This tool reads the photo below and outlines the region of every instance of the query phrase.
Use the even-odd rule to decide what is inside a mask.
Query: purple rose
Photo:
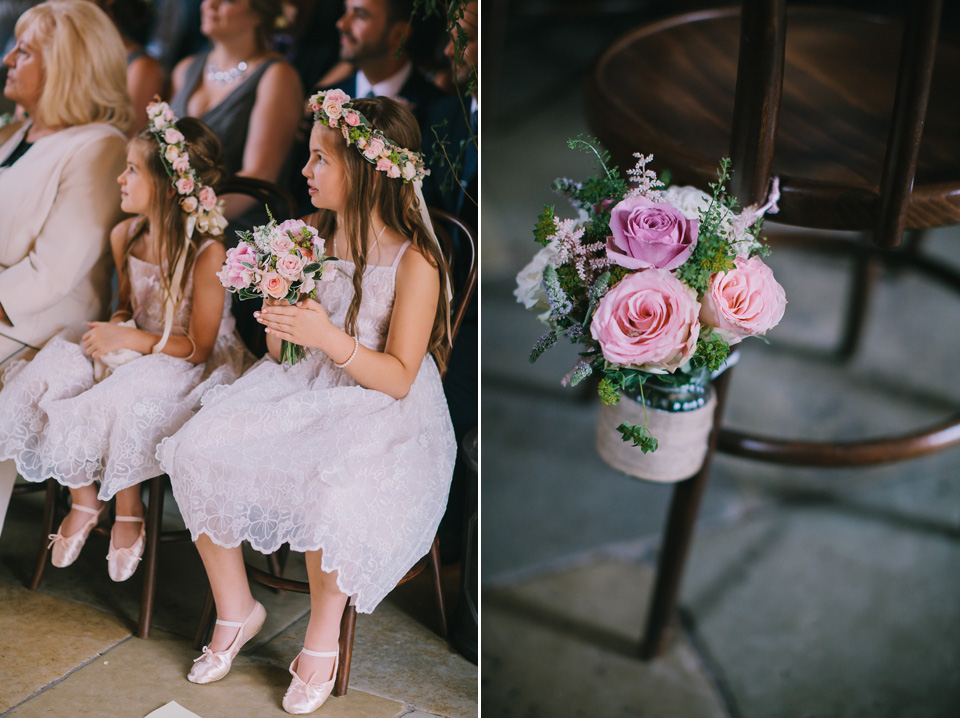
[[[683,264],[689,257],[697,243],[698,231],[698,221],[686,219],[683,214],[667,202],[653,202],[640,196],[626,198],[612,209],[610,224],[613,235],[607,239],[607,256],[613,262],[629,269],[643,269],[652,268],[672,270]]]

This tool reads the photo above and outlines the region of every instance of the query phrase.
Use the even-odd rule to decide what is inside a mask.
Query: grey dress
[[[234,174],[242,168],[244,150],[247,139],[250,117],[256,98],[258,85],[268,67],[280,59],[270,57],[252,71],[246,78],[239,82],[230,94],[219,103],[210,108],[198,118],[208,125],[221,141],[225,168],[229,173]],[[190,116],[187,109],[187,101],[200,83],[206,67],[209,53],[203,53],[196,56],[187,69],[184,84],[168,103],[177,117]],[[254,208],[232,221],[225,236],[229,247],[237,244],[235,231],[266,223],[267,215],[263,208]]]

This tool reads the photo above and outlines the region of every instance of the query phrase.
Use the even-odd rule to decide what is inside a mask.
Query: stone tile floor
[[[251,647],[239,655],[229,676],[209,686],[195,686],[184,679],[197,652],[191,646],[206,586],[198,556],[190,543],[163,544],[160,549],[160,575],[151,637],[144,641],[132,635],[139,611],[141,571],[126,583],[114,584],[106,574],[107,537],[92,535],[76,564],[63,570],[48,566],[39,591],[23,588],[37,553],[43,494],[26,494],[13,498],[0,544],[0,715],[21,718],[45,716],[88,716],[98,718],[140,718],[173,701],[203,718],[237,718],[287,715],[279,704],[290,678],[286,668],[301,648],[309,605],[307,596],[253,588],[268,610],[268,622]],[[371,718],[450,716],[464,718],[477,715],[477,669],[437,635],[428,582],[421,576],[393,592],[372,614],[359,614],[348,695],[330,699],[317,715]],[[450,609],[457,601],[458,569],[446,567],[443,578]],[[165,528],[174,527],[179,518],[171,496],[165,503]],[[293,553],[286,575],[303,578],[302,558]]]

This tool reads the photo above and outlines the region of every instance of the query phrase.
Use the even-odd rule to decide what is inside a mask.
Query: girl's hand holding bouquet
[[[288,220],[279,224],[271,218],[269,224],[254,228],[252,232],[237,232],[241,239],[238,246],[229,250],[222,269],[218,274],[222,285],[242,299],[263,298],[265,307],[284,307],[316,298],[316,284],[321,278],[324,263],[331,259],[323,256],[324,240],[319,237],[315,229],[300,220]],[[281,344],[280,361],[284,364],[294,364],[305,355],[304,345],[283,339]]]

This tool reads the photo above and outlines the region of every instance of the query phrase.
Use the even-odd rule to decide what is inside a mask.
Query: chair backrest
[[[437,208],[429,208],[431,219],[450,269],[454,292],[450,313],[451,317],[451,344],[455,341],[476,289],[477,279],[477,261],[478,257],[475,230],[457,216]]]
[[[735,171],[732,189],[743,205],[762,202],[771,177],[784,77],[787,26],[787,0],[743,0],[737,80],[730,153]],[[906,9],[899,59],[899,71],[878,193],[879,201],[873,235],[878,246],[891,247],[899,245],[905,227],[930,94],[939,34],[942,0],[912,0]]]
[[[297,204],[293,194],[285,188],[273,182],[257,178],[237,175],[231,175],[221,185],[219,195],[241,194],[251,197],[261,205],[266,205],[273,217],[280,221],[293,218],[298,215]]]
[[[265,180],[246,176],[232,175],[221,184],[219,195],[224,196],[234,194],[244,195],[253,198],[259,206],[266,205],[272,215],[278,222],[296,217],[298,213],[296,200],[290,192],[278,184]],[[254,300],[242,300],[235,294],[230,297],[232,304],[231,308],[239,335],[249,350],[257,357],[263,356],[267,351],[266,338],[262,325],[253,318],[253,313],[260,305]],[[229,238],[235,241],[235,237]]]
[[[712,8],[663,17],[635,28],[610,45],[599,57],[585,82],[586,112],[591,127],[623,170],[633,165],[632,152],[654,153],[657,167],[670,170],[675,182],[705,188],[715,180],[718,159],[730,155],[734,173],[731,187],[744,205],[756,202],[767,192],[771,174],[781,179],[780,223],[819,229],[872,231],[875,243],[886,248],[898,244],[904,230],[960,224],[960,94],[955,90],[960,67],[960,39],[951,31],[940,32],[944,0],[911,0],[900,16],[880,15],[872,11],[775,0],[743,0],[740,7]]]

